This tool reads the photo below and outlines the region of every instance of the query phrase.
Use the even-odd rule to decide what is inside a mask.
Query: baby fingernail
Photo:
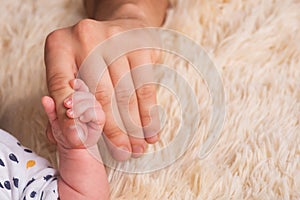
[[[74,114],[72,109],[68,109],[67,112],[68,116],[72,116],[73,118]]]
[[[67,98],[65,101],[65,103],[67,106],[71,106],[72,102],[72,99],[71,98]]]

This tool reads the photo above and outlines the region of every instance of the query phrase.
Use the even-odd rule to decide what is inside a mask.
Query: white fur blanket
[[[300,199],[300,2],[296,0],[251,0],[247,1],[237,0],[174,0],[164,27],[177,30],[187,35],[207,50],[222,77],[226,96],[226,119],[219,141],[209,156],[204,159],[198,159],[197,153],[203,142],[203,138],[208,129],[210,113],[210,97],[203,80],[193,76],[192,71],[185,62],[172,55],[165,55],[164,62],[184,75],[197,93],[201,116],[201,121],[196,132],[197,138],[181,158],[168,167],[152,173],[133,174],[107,169],[111,188],[111,199]],[[0,15],[0,53],[1,57],[0,90],[0,127],[9,131],[19,138],[23,144],[29,146],[55,164],[55,147],[48,144],[44,134],[46,122],[40,102],[41,96],[46,94],[45,71],[43,60],[43,47],[46,35],[53,30],[60,27],[72,25],[85,16],[82,2],[77,0],[24,0],[1,0]],[[163,142],[157,146],[167,143],[176,131],[178,122],[176,101],[170,101],[173,95],[164,90],[159,90],[158,100],[166,109],[166,115],[174,121],[167,123],[162,135]]]

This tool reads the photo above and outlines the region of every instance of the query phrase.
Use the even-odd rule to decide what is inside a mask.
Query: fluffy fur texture
[[[206,49],[222,76],[226,97],[226,119],[219,141],[209,156],[201,160],[196,156],[208,130],[211,100],[204,81],[193,75],[193,68],[174,55],[164,55],[164,62],[187,78],[192,88],[196,91],[200,108],[201,121],[195,134],[195,140],[184,155],[170,166],[156,172],[136,175],[107,169],[111,186],[111,199],[300,199],[300,11],[300,2],[296,0],[252,0],[247,1],[237,0],[233,1],[227,0],[173,0],[164,27],[178,30],[191,38]],[[28,0],[24,1],[12,0],[2,0],[0,10],[0,53],[1,57],[0,90],[0,127],[11,132],[21,140],[23,144],[29,146],[55,164],[55,147],[48,144],[44,134],[46,120],[40,102],[42,95],[46,94],[45,69],[43,62],[43,47],[46,35],[56,28],[72,25],[85,16],[82,1],[72,0],[60,0],[44,1]],[[154,146],[158,148],[166,145],[175,135],[180,120],[177,101],[169,101],[174,97],[164,89],[159,89],[158,101],[166,108],[167,123],[162,133],[162,142]],[[174,45],[181,45],[173,41]]]

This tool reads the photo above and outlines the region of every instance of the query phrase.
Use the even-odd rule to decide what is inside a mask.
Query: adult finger
[[[104,126],[104,137],[109,150],[110,150],[111,154],[115,159],[120,161],[127,160],[131,155],[131,147],[129,139],[126,133],[121,130],[125,130],[124,126],[120,117],[119,112],[115,112],[116,108],[113,109],[112,106],[116,105],[116,101],[112,98],[113,92],[113,86],[109,74],[108,70],[105,70],[102,74],[102,76],[99,81],[97,87],[95,94],[96,98],[101,104],[106,116],[106,122]]]
[[[45,59],[48,88],[50,95],[54,99],[56,106],[57,115],[61,125],[65,116],[65,110],[63,104],[64,99],[71,94],[73,90],[70,86],[69,81],[75,78],[74,75],[77,71],[72,48],[70,34],[68,34],[69,29],[62,29],[53,32],[47,37],[45,47]]]
[[[144,153],[146,146],[143,131],[141,125],[137,100],[135,93],[135,90],[130,71],[129,63],[128,62],[127,57],[123,56],[118,59],[109,66],[109,71],[112,82],[114,86],[115,96],[117,102],[118,110],[120,114],[123,123],[130,140],[132,151],[134,157],[138,156]]]
[[[148,50],[141,50],[130,53],[128,57],[131,69],[132,69],[132,75],[133,79],[136,89],[136,94],[138,102],[139,112],[140,117],[143,128],[145,138],[148,143],[154,143],[158,141],[159,137],[160,123],[158,110],[156,104],[157,104],[156,95],[156,87],[153,82],[154,78],[153,71],[153,60],[151,56],[152,51]]]

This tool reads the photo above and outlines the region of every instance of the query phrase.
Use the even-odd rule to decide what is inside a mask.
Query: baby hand
[[[101,135],[103,128],[105,120],[105,115],[100,104],[92,93],[90,93],[88,88],[82,80],[78,79],[75,79],[70,82],[71,87],[76,91],[71,95],[64,101],[64,106],[68,109],[65,114],[70,118],[66,122],[69,126],[66,134],[71,147],[80,148],[84,146],[89,147],[95,145],[98,141]]]
[[[62,125],[58,124],[57,116],[55,111],[55,107],[53,99],[48,97],[44,97],[42,101],[45,110],[48,116],[49,121],[51,128],[47,132],[48,138],[53,141],[59,146],[69,149],[78,149],[87,148],[96,145],[102,133],[102,131],[105,121],[105,115],[100,104],[95,98],[93,94],[89,92],[88,88],[82,80],[78,79],[75,79],[69,82],[71,86],[75,92],[65,99],[64,104],[67,109],[66,114],[68,118],[64,121]]]

